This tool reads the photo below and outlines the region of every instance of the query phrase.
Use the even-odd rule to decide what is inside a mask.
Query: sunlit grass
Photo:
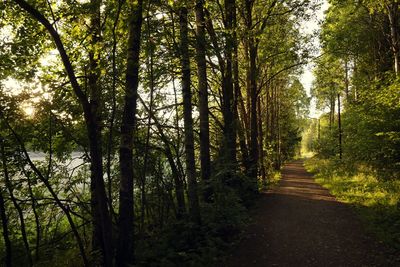
[[[272,173],[269,178],[267,184],[267,188],[270,189],[274,188],[275,187],[279,184],[279,182],[281,179],[281,172],[276,171]]]
[[[400,249],[400,180],[392,180],[379,179],[376,174],[370,171],[366,168],[360,167],[356,170],[347,170],[344,165],[334,161],[318,159],[314,157],[306,160],[305,165],[308,171],[315,173],[316,181],[326,188],[340,201],[354,206],[361,215],[361,217],[366,223],[367,229],[376,234],[378,238]]]

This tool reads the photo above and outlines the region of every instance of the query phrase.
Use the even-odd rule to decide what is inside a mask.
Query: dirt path
[[[283,171],[281,183],[275,190],[262,194],[256,213],[253,224],[248,227],[245,238],[229,257],[223,266],[233,267],[240,266],[351,266],[400,266],[400,259],[390,254],[386,248],[364,233],[361,223],[347,205],[338,202],[330,195],[328,191],[314,182],[312,175],[306,172],[301,161],[297,161],[286,165]]]

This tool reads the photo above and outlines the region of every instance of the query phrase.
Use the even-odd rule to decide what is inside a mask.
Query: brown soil
[[[400,260],[389,249],[366,234],[360,221],[348,205],[339,202],[325,189],[315,183],[312,175],[306,172],[301,161],[296,161],[285,166],[282,173],[282,179],[278,187],[271,191],[263,193],[256,209],[253,223],[248,227],[244,238],[222,266],[236,267],[243,266],[390,266],[400,266]]]

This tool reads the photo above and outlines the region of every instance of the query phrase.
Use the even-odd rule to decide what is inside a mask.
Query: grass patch
[[[281,179],[281,171],[274,171],[274,172],[270,174],[267,180],[266,184],[265,189],[272,189],[276,187],[279,183]]]
[[[369,231],[376,235],[378,239],[392,246],[397,249],[400,249],[400,180],[390,180],[381,178],[364,166],[348,169],[344,164],[334,160],[320,159],[314,157],[305,161],[305,166],[307,170],[315,174],[316,181],[331,192],[339,201],[350,204],[356,208]]]

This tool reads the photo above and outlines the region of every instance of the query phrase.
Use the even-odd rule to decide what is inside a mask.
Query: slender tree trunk
[[[139,62],[141,35],[142,20],[142,10],[143,0],[129,1],[130,6],[129,33],[127,48],[127,60],[126,75],[125,96],[123,114],[121,125],[121,139],[119,151],[120,163],[120,180],[119,213],[118,230],[119,234],[117,244],[116,266],[128,266],[134,264],[134,196],[133,191],[134,187],[133,152],[133,132],[135,128],[135,118],[137,102],[137,92],[139,81]]]
[[[321,137],[321,131],[320,122],[320,118],[318,118],[318,141],[320,141]]]
[[[271,140],[271,131],[272,125],[271,121],[272,111],[271,94],[272,89],[272,83],[270,83],[266,91],[266,142],[267,146],[268,144]]]
[[[277,138],[277,170],[281,170],[280,169],[282,165],[282,155],[281,142],[282,144],[281,137],[281,118],[280,120],[281,112],[280,91],[280,89],[277,93],[277,104],[276,102],[277,109],[276,122],[277,136],[276,140]]]
[[[196,0],[195,10],[196,18],[196,56],[198,75],[199,106],[200,128],[200,151],[201,173],[201,177],[204,183],[205,187],[203,194],[205,200],[210,202],[211,192],[211,188],[209,184],[209,181],[211,173],[210,152],[209,124],[209,120],[207,78],[206,53],[205,25],[204,8],[204,0]]]
[[[8,220],[5,209],[5,204],[2,192],[0,195],[0,212],[2,223],[2,232],[4,240],[5,248],[5,266],[7,267],[11,267],[12,265],[12,255],[11,242],[9,237],[8,224]]]
[[[345,62],[345,88],[346,100],[349,101],[349,71],[348,60],[346,57]]]
[[[118,41],[117,40],[117,28],[118,24],[123,3],[124,0],[118,0],[118,4],[117,11],[113,26],[112,33],[113,44],[112,49],[112,89],[111,112],[109,122],[109,130],[107,144],[107,161],[106,166],[108,197],[108,203],[111,215],[114,216],[115,214],[113,207],[112,188],[112,179],[111,175],[112,159],[115,154],[114,148],[115,143],[114,138],[114,128],[116,113],[116,107],[117,103],[116,96],[116,85],[118,76],[116,58]]]
[[[170,164],[173,174],[177,206],[176,219],[182,219],[186,213],[185,192],[184,176],[184,172],[180,158],[180,154],[179,153],[181,145],[180,141],[182,140],[181,136],[181,132],[179,124],[180,120],[178,98],[178,94],[175,82],[176,78],[174,72],[172,72],[172,85],[174,94],[175,114],[175,120],[174,120],[176,131],[176,139],[179,140],[176,145],[171,144],[168,138],[163,134],[164,142],[166,146],[166,154]],[[175,23],[173,23],[172,34],[174,41],[176,38]],[[171,18],[173,22],[175,22],[174,15],[171,11]],[[173,147],[176,157],[176,161],[174,160],[172,150]],[[160,126],[157,126],[161,134],[163,132]],[[175,66],[175,65],[170,65],[172,70]]]
[[[387,4],[386,6],[389,20],[390,28],[391,46],[393,55],[394,63],[394,68],[396,76],[399,75],[400,68],[399,49],[398,25],[398,3],[397,3],[393,1],[391,4]]]
[[[271,86],[270,101],[270,144],[272,151],[273,149],[272,159],[272,163],[274,168],[276,168],[276,149],[275,145],[276,141],[276,114],[276,101],[275,103],[276,87],[277,87],[276,82],[274,82],[272,88]]]
[[[41,225],[39,217],[37,210],[37,201],[34,196],[33,193],[31,182],[29,174],[25,172],[25,169],[23,169],[25,175],[27,179],[29,193],[31,201],[31,205],[35,220],[36,239],[35,250],[35,262],[39,261],[40,250],[41,230]]]
[[[2,231],[5,247],[5,266],[7,267],[11,267],[12,265],[12,252],[11,243],[9,235],[8,224],[8,220],[6,212],[5,203],[2,190],[1,192],[0,190],[0,214],[2,222]],[[1,147],[2,145],[2,151],[3,149],[3,141],[0,136]],[[3,167],[3,171],[5,171],[4,166]]]
[[[177,219],[181,219],[186,212],[185,204],[184,191],[183,179],[181,174],[178,169],[177,164],[175,163],[173,154],[171,148],[171,143],[165,134],[163,129],[156,116],[150,110],[142,100],[141,102],[146,110],[150,115],[156,126],[161,139],[164,143],[165,147],[165,154],[170,165],[173,178],[175,187],[175,192],[177,203],[177,210],[176,215]]]
[[[257,100],[258,104],[258,109],[257,107],[258,113],[258,138],[259,138],[258,142],[258,146],[260,158],[259,159],[260,165],[260,169],[263,185],[266,186],[266,172],[264,164],[264,155],[263,142],[264,144],[263,137],[263,130],[262,123],[261,106],[262,108],[261,102],[261,98]]]
[[[273,130],[274,150],[275,154],[274,161],[274,166],[275,170],[279,170],[280,168],[280,152],[279,147],[280,149],[279,142],[279,131],[280,133],[279,124],[279,106],[278,97],[279,83],[276,83],[274,87],[273,92],[273,96],[272,100],[274,104]]]
[[[246,174],[249,169],[249,156],[248,149],[246,141],[246,134],[245,129],[248,127],[244,126],[246,123],[247,117],[243,98],[240,85],[239,78],[239,66],[238,51],[237,28],[237,20],[236,9],[233,15],[233,28],[235,29],[233,35],[234,44],[233,53],[233,74],[234,96],[234,102],[233,106],[234,110],[235,125],[235,129],[238,136],[240,149],[242,158],[242,164]]]
[[[186,159],[186,167],[188,187],[189,213],[192,221],[199,224],[201,221],[199,203],[197,192],[197,185],[195,165],[194,144],[192,109],[192,95],[190,85],[191,87],[190,59],[189,50],[188,27],[188,11],[185,3],[181,3],[179,10],[180,39],[181,55],[182,81],[183,106],[184,118],[184,135]]]
[[[102,130],[102,91],[98,82],[100,75],[98,66],[100,58],[99,53],[96,49],[100,41],[101,32],[100,9],[102,2],[101,0],[93,0],[90,2],[93,11],[91,14],[91,46],[89,52],[89,68],[88,83],[90,94],[90,114],[87,125],[89,136],[89,143],[91,162],[91,202],[93,217],[93,238],[92,243],[94,251],[100,249],[103,257],[102,261],[105,266],[111,266],[113,258],[112,227],[112,223],[108,205],[107,197],[103,175]]]
[[[250,97],[250,169],[249,176],[257,182],[258,170],[258,138],[257,115],[257,68],[256,64],[257,54],[257,47],[255,39],[251,32],[253,28],[253,16],[252,14],[254,1],[250,0],[246,0],[245,4],[246,14],[246,27],[250,35],[247,38],[247,43],[249,55],[249,60],[248,89],[248,93]]]
[[[29,266],[32,266],[33,264],[30,248],[26,231],[25,221],[22,209],[14,195],[14,191],[9,174],[7,164],[7,157],[5,153],[5,146],[4,142],[1,142],[1,152],[2,164],[3,172],[5,180],[5,184],[8,190],[10,197],[15,209],[17,210],[18,215],[20,223],[20,228],[23,241],[26,252],[26,256],[28,261]]]
[[[140,226],[140,233],[143,234],[146,214],[146,208],[147,204],[146,197],[146,178],[149,155],[150,136],[151,130],[151,123],[153,111],[154,89],[154,53],[153,49],[154,45],[151,36],[150,15],[151,1],[149,1],[147,7],[146,22],[147,42],[147,46],[149,51],[149,55],[146,61],[147,69],[149,69],[148,75],[149,85],[150,92],[149,93],[150,100],[148,113],[149,113],[147,126],[146,133],[146,138],[144,150],[143,163],[143,169],[141,177],[141,202],[140,209],[141,207]]]
[[[358,98],[357,91],[357,87],[355,86],[353,86],[352,89],[353,92],[352,93],[353,101],[356,102],[357,102]],[[357,74],[358,70],[358,65],[357,60],[358,59],[354,58],[353,73],[356,74]]]
[[[337,96],[338,100],[338,128],[339,134],[338,132],[339,149],[339,158],[342,159],[342,133],[341,116],[341,106],[340,95],[339,92]]]
[[[238,102],[237,108],[239,112],[242,122],[242,128],[245,142],[247,146],[250,144],[249,138],[250,134],[249,135],[250,124],[249,119],[248,112],[246,112],[246,106],[245,108],[244,98],[242,93],[239,89],[238,94],[237,102]]]
[[[224,159],[228,164],[232,164],[234,169],[236,165],[236,134],[234,116],[234,96],[233,73],[233,51],[235,43],[233,31],[234,31],[234,22],[236,9],[235,4],[235,0],[225,0],[225,9],[226,19],[225,24],[226,32],[225,51],[226,61],[224,74],[223,89],[223,108],[224,128],[224,132],[223,153]]]
[[[251,135],[250,142],[250,158],[251,160],[250,175],[253,179],[257,179],[258,171],[258,156],[259,158],[257,144],[258,140],[257,117],[257,96],[256,73],[256,57],[257,55],[256,48],[251,45],[250,48],[250,97],[251,101],[250,120],[251,118],[250,127]]]
[[[177,202],[178,207],[177,212],[177,219],[181,219],[186,212],[186,206],[184,192],[184,180],[183,176],[184,176],[183,168],[181,162],[179,153],[180,147],[180,142],[178,142],[176,146],[174,146],[176,154],[176,165],[174,159],[174,166],[176,166],[176,174],[174,177],[174,181],[175,191]],[[179,114],[178,105],[177,92],[175,84],[175,76],[173,75],[172,79],[173,84],[175,109],[175,126],[177,130],[177,140],[181,140],[181,132],[179,126]],[[170,151],[171,144],[167,147]],[[172,150],[171,152],[171,160],[172,158]]]
[[[242,157],[242,163],[246,174],[249,169],[249,158],[247,144],[246,145],[245,131],[243,126],[243,122],[242,122],[237,114],[236,118],[237,122],[237,131],[239,140],[239,144]]]
[[[335,95],[332,94],[330,97],[330,110],[329,125],[329,129],[332,130],[334,122],[335,112]]]
[[[244,46],[244,57],[246,64],[246,101],[244,101],[243,93],[241,99],[243,100],[240,104],[240,108],[243,109],[245,117],[245,127],[246,139],[249,149],[249,167],[250,165],[250,159],[251,131],[251,100],[250,95],[251,97],[250,90],[250,69],[249,44],[248,39],[245,39],[243,46]],[[247,27],[249,26],[246,23]],[[243,108],[242,106],[243,103]],[[249,173],[248,171],[247,174]]]

